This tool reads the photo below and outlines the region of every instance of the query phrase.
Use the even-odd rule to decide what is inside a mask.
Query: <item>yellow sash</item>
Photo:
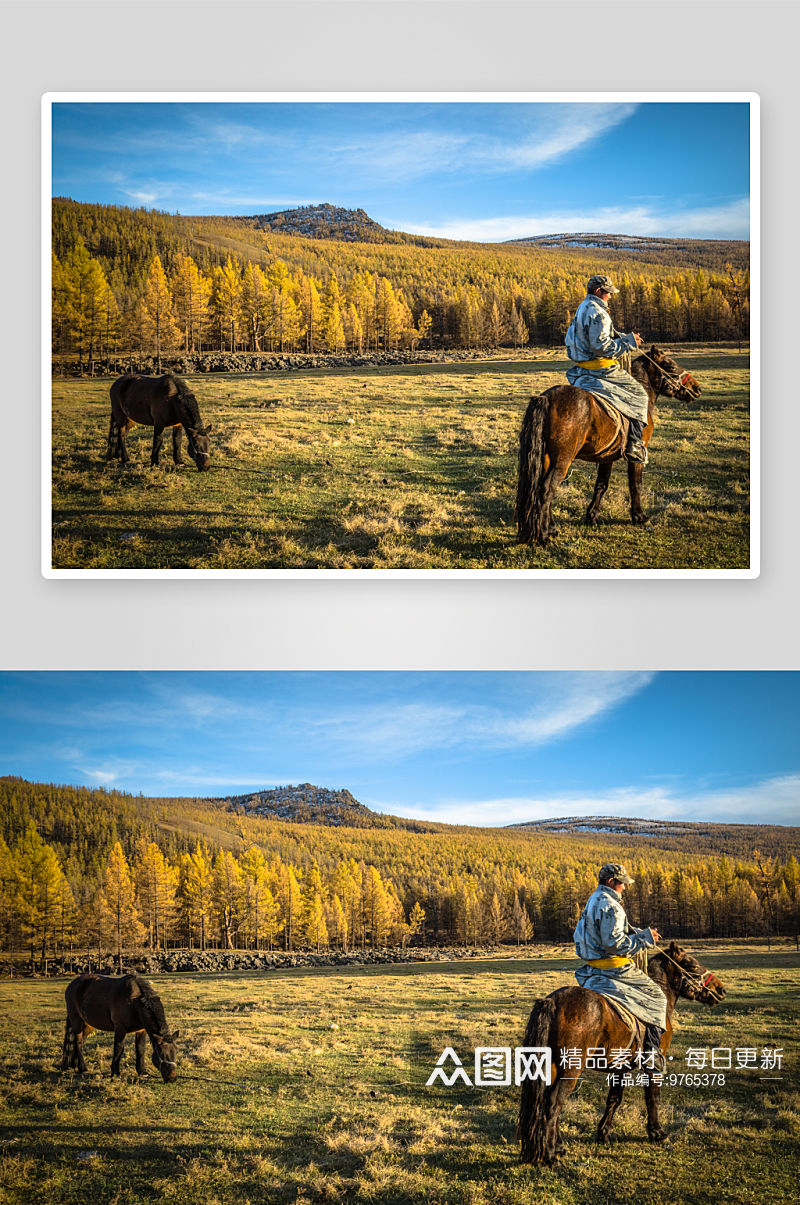
[[[618,362],[614,359],[601,358],[585,362],[576,362],[578,366],[587,368],[588,369],[603,369],[615,366]]]
[[[618,956],[611,956],[606,958],[593,960],[585,959],[584,962],[591,967],[602,969],[615,968],[629,964],[633,961],[629,958]]]

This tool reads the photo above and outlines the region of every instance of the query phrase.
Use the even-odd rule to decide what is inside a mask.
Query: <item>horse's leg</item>
[[[597,526],[597,516],[603,499],[608,487],[613,466],[612,460],[598,464],[598,471],[592,499],[585,516],[585,525]]]
[[[550,466],[544,478],[542,489],[542,516],[539,539],[538,541],[542,546],[546,545],[555,533],[555,529],[552,524],[552,505],[557,489],[565,477],[572,462],[573,455],[559,451],[558,458],[551,461]]]
[[[636,525],[644,525],[649,521],[641,505],[641,488],[643,464],[640,462],[628,460],[628,478],[631,508],[630,510],[632,522]]]
[[[62,1052],[62,1061],[61,1070],[64,1071],[68,1070],[70,1066],[74,1066],[74,1037],[69,1017],[67,1017],[65,1029],[65,1034]]]
[[[573,1078],[559,1078],[549,1089],[546,1095],[544,1109],[544,1118],[546,1130],[543,1162],[547,1165],[554,1165],[559,1155],[565,1148],[560,1136],[559,1123],[560,1112],[574,1088],[578,1077]]]
[[[127,448],[127,436],[128,426],[127,422],[118,425],[118,445],[121,461],[127,464],[130,460]]]
[[[160,424],[155,424],[154,429],[153,446],[151,456],[151,467],[157,466],[159,462],[159,454],[163,440],[164,426]]]
[[[111,414],[109,432],[105,457],[108,460],[113,459],[116,448],[119,444],[119,438],[117,425],[113,413]]]
[[[146,1031],[143,1030],[136,1033],[135,1038],[136,1067],[137,1075],[142,1076],[147,1074],[145,1056],[146,1052],[147,1038]]]
[[[183,463],[181,448],[183,430],[181,425],[172,427],[173,455],[174,464],[179,465]]]
[[[622,1100],[624,1088],[620,1085],[610,1087],[606,1103],[606,1108],[597,1129],[597,1141],[605,1146],[610,1144],[609,1133],[612,1127],[615,1113]]]
[[[652,1082],[654,1077],[650,1076],[648,1086],[644,1089],[647,1114],[647,1130],[649,1141],[654,1142],[663,1142],[668,1136],[661,1126],[659,1116],[660,1087]]]
[[[72,1064],[74,1068],[77,1064],[77,1069],[80,1075],[86,1074],[87,1070],[83,1054],[83,1049],[85,1038],[87,1034],[86,1028],[84,1027],[74,1033],[74,1048]]]
[[[111,1077],[118,1076],[120,1063],[124,1048],[126,1037],[125,1029],[121,1030],[118,1029],[114,1031],[114,1048],[111,1069]]]

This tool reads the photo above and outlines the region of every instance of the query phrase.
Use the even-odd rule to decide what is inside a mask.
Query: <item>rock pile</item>
[[[187,356],[162,356],[160,372],[171,371],[179,375],[220,372],[229,373],[243,373],[338,368],[356,368],[423,363],[450,363],[490,359],[498,355],[498,349],[482,351],[471,349],[442,352],[426,351],[410,351],[327,354],[229,353],[209,353]],[[95,362],[93,374],[88,372],[85,365],[81,373],[75,363],[53,362],[53,376],[119,376],[132,370],[148,375],[159,375],[158,363],[154,356],[134,360],[132,369],[130,360],[126,357]]]
[[[349,967],[398,963],[442,961],[497,957],[499,950],[491,947],[461,947],[425,948],[415,947],[410,949],[386,948],[371,950],[317,952],[303,951],[290,952],[220,951],[202,951],[192,950],[127,953],[123,959],[123,973],[137,973],[144,976],[171,973],[190,972],[267,971],[295,967]],[[52,975],[80,974],[89,971],[110,975],[118,975],[116,957],[105,953],[102,958],[84,956],[50,960],[47,971]]]

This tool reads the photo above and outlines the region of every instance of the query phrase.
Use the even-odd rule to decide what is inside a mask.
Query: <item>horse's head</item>
[[[715,974],[704,967],[685,950],[672,941],[667,952],[670,960],[667,965],[667,976],[674,990],[681,996],[687,999],[704,1003],[712,1007],[725,999],[726,993],[725,987]]]
[[[162,1036],[158,1035],[151,1035],[153,1049],[152,1058],[153,1065],[159,1070],[165,1083],[175,1082],[177,1078],[177,1048],[176,1043],[179,1036],[179,1030],[175,1030],[171,1035]]]
[[[697,400],[701,393],[701,387],[691,374],[681,369],[676,361],[653,345],[649,353],[649,359],[659,371],[654,371],[651,379],[655,388],[663,395],[683,401],[692,401]]]
[[[189,452],[194,460],[198,470],[202,471],[210,469],[210,441],[209,436],[212,429],[210,423],[207,427],[187,428],[187,433],[189,441]]]

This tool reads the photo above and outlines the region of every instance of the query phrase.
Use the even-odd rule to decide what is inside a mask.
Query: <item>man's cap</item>
[[[612,879],[629,885],[633,883],[634,879],[629,876],[624,865],[615,863],[604,864],[599,871],[598,878],[601,883]]]
[[[595,275],[587,282],[587,293],[599,288],[611,294],[615,294],[620,291],[614,286],[610,277],[606,275]]]

